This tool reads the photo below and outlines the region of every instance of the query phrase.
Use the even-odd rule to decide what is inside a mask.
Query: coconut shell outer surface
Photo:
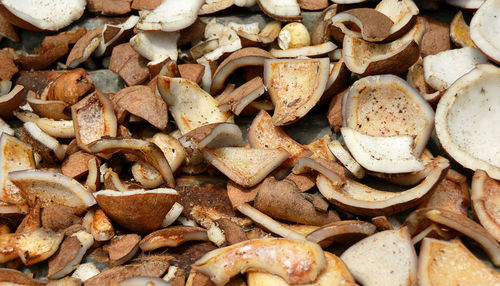
[[[137,194],[120,196],[110,196],[99,194],[96,195],[96,200],[98,204],[113,221],[132,231],[140,233],[148,233],[159,228],[161,225],[165,216],[179,197],[178,193],[171,194],[141,193],[137,192]]]

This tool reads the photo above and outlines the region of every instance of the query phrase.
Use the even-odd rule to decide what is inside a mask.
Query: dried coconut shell
[[[56,79],[61,75],[67,71],[48,70],[38,71],[25,71],[23,70],[18,73],[18,78],[14,81],[14,85],[21,85],[26,88],[22,91],[22,97],[26,99],[27,92],[31,90],[36,94],[41,94],[48,84]]]
[[[125,15],[131,11],[131,2],[134,0],[88,0],[87,6],[87,10],[94,13],[98,12],[104,15],[108,15],[112,16],[119,15]]]
[[[19,53],[19,51],[15,62],[19,65],[21,69],[28,70],[34,69],[36,70],[40,70],[48,67],[69,52],[69,45],[74,44],[82,37],[86,34],[86,28],[82,27],[71,31],[63,32],[53,36],[48,36],[44,38],[40,45],[35,48],[31,54]]]
[[[120,75],[129,86],[137,85],[142,83],[147,80],[150,76],[149,70],[147,66],[148,60],[143,57],[133,49],[129,43],[125,43],[115,47],[112,52],[109,69],[114,72]]]
[[[242,227],[237,224],[229,219],[225,218],[222,218],[215,221],[216,225],[221,229],[224,234],[226,242],[229,245],[241,242],[247,240],[248,240],[248,238],[245,232],[242,228]]]
[[[96,241],[108,241],[113,237],[115,233],[114,228],[111,221],[101,208],[95,211],[95,212],[92,218],[92,222],[90,227],[90,231],[92,235]]]
[[[1,269],[0,270],[0,283],[5,283],[8,285],[16,285],[14,284],[20,285],[41,286],[45,286],[47,282],[31,278],[30,276],[20,271],[13,269],[3,268]]]
[[[368,8],[355,8],[357,9],[352,9],[336,14],[332,19],[332,26],[339,28],[334,30],[334,31],[346,34],[363,39],[370,42],[379,42],[385,40],[390,34],[390,30],[394,22],[386,15],[374,9]],[[336,34],[335,38],[341,39],[344,37]]]
[[[217,99],[219,102],[219,107],[224,110],[231,110],[234,114],[239,115],[244,109],[248,105],[264,93],[266,89],[264,85],[263,81],[261,77],[255,77],[229,93],[228,94],[219,96]]]
[[[168,123],[168,112],[167,105],[164,100],[154,94],[154,93],[148,86],[132,86],[119,91],[120,96],[116,103],[117,107],[127,111],[132,114],[144,119],[159,129],[165,129]]]
[[[9,39],[10,40],[14,42],[19,42],[20,40],[18,34],[16,30],[6,19],[1,13],[0,16],[0,35]]]
[[[297,1],[301,9],[306,10],[322,10],[328,7],[329,3],[329,1],[327,0],[299,0]]]
[[[16,85],[8,94],[2,95],[0,97],[0,117],[3,119],[13,118],[13,111],[15,111],[21,104],[23,99],[22,98],[22,92],[24,88],[24,87],[20,85]]]
[[[75,44],[69,54],[66,61],[66,65],[73,68],[77,66],[87,60],[94,51],[96,50],[100,43],[104,26],[100,26],[84,34]]]
[[[10,80],[14,74],[15,75],[18,71],[18,69],[14,62],[14,58],[10,52],[6,50],[0,50],[0,61],[2,65],[0,69],[0,80]],[[0,24],[1,26],[1,22],[0,20]]]
[[[69,120],[72,118],[68,114],[68,110],[70,105],[62,101],[58,100],[47,100],[39,99],[35,93],[31,91],[29,91],[26,97],[27,102],[35,113],[40,116],[46,118],[57,120]]]
[[[54,204],[50,204],[42,208],[41,215],[41,223],[42,227],[46,228],[51,229],[57,232],[61,231],[73,225],[75,218],[74,214],[76,210],[74,207],[70,207],[62,205]]]
[[[305,192],[313,188],[316,184],[316,180],[317,174],[313,173],[311,173],[297,174],[291,173],[287,175],[287,177],[283,180],[288,180],[293,182],[298,188],[300,192]]]
[[[141,239],[140,235],[134,234],[127,234],[125,235],[115,236],[110,242],[110,243],[107,247],[108,252],[110,261],[112,265],[120,265],[125,263],[134,257],[137,252],[139,248],[139,243]]]
[[[300,193],[299,189],[293,182],[285,180],[277,181],[273,178],[267,178],[261,183],[256,197],[254,201],[254,207],[266,214],[276,219],[284,220],[309,225],[314,225],[321,226],[336,221],[340,219],[335,211],[327,211],[323,212],[317,211],[314,205]]]
[[[150,259],[140,263],[136,263],[123,266],[114,267],[100,273],[85,281],[85,286],[93,286],[110,285],[114,282],[120,282],[126,279],[139,276],[148,276],[159,277],[168,269],[169,263],[159,260]]]
[[[63,174],[72,178],[76,179],[80,178],[88,172],[88,161],[97,157],[93,155],[82,151],[78,151],[65,158],[65,159],[62,163],[61,170]]]
[[[198,64],[180,64],[182,65],[178,65],[178,67],[179,73],[181,77],[192,81],[199,84],[203,75],[205,68],[205,66]]]
[[[94,85],[92,80],[89,74],[83,69],[75,69],[65,73],[60,76],[50,84],[48,86],[44,91],[41,96],[43,98],[47,100],[59,100],[64,102],[70,105],[77,103],[84,94],[93,89]]]
[[[322,44],[322,43],[330,41],[331,34],[332,30],[331,19],[334,16],[339,12],[343,10],[343,5],[332,4],[320,13],[312,29],[311,38],[311,44],[314,45]]]
[[[159,248],[166,247],[176,247],[183,243],[191,241],[208,241],[207,230],[203,228],[192,226],[172,226],[151,233],[142,239],[140,243],[140,248],[144,251],[151,251]]]
[[[477,47],[472,40],[470,36],[470,29],[464,19],[462,12],[458,11],[455,15],[450,25],[450,37],[452,41],[456,46],[460,47],[464,47],[469,46],[477,48]]]
[[[425,23],[425,31],[422,40],[420,44],[420,54],[424,57],[428,55],[433,55],[443,51],[449,50],[451,49],[450,32],[450,24],[438,21],[429,17],[418,17],[423,19]]]
[[[344,93],[348,91],[347,89],[343,91],[334,96],[330,102],[330,104],[326,115],[331,129],[332,129],[334,133],[338,133],[343,124],[342,113],[342,103],[344,95]]]
[[[260,185],[255,186],[251,188],[244,188],[240,186],[232,181],[228,181],[227,186],[227,194],[231,203],[232,207],[235,209],[239,206],[245,203],[252,202],[255,198],[259,190]]]
[[[153,10],[158,6],[161,4],[162,0],[133,0],[132,5],[131,3],[131,8],[135,10]]]

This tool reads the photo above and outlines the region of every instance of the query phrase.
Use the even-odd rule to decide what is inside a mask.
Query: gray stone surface
[[[94,82],[96,88],[103,92],[108,93],[114,93],[120,90],[125,87],[125,83],[122,78],[118,75],[107,69],[100,69],[102,70],[88,71],[91,77]]]

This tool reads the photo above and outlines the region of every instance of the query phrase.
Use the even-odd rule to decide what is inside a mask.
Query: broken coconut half
[[[500,180],[500,134],[496,128],[500,123],[500,113],[497,109],[500,105],[500,97],[496,96],[496,91],[500,88],[500,84],[497,80],[500,74],[500,69],[492,65],[482,64],[453,83],[443,95],[437,106],[435,120],[435,127],[437,136],[443,148],[453,159],[466,168],[473,170],[481,169],[487,172],[490,177],[495,179]]]
[[[318,175],[317,180],[317,186],[322,195],[333,204],[354,214],[370,216],[387,215],[391,215],[410,208],[417,205],[433,188],[439,184],[444,177],[449,167],[449,162],[446,160],[438,162],[432,169],[424,180],[414,187],[402,192],[394,192],[377,190],[350,179],[346,177],[346,183],[342,185],[333,182],[323,175]]]
[[[147,233],[157,229],[161,226],[166,215],[180,196],[174,189],[162,188],[151,190],[132,190],[124,192],[109,190],[102,190],[93,194],[98,204],[111,219],[124,227],[132,231],[142,233]]]
[[[193,264],[192,268],[205,274],[217,285],[224,285],[234,276],[240,273],[244,273],[251,270],[271,273],[279,276],[288,282],[293,284],[300,283],[308,283],[314,281],[326,267],[327,262],[324,254],[320,246],[314,243],[306,241],[284,239],[280,238],[268,238],[266,239],[257,239],[246,241],[211,251],[204,255]]]
[[[370,171],[385,173],[401,173],[416,172],[424,169],[424,164],[412,153],[413,142],[413,138],[409,136],[396,136],[386,137],[365,135],[350,128],[342,127],[341,131],[344,141],[350,152],[359,164],[364,168]]]
[[[463,245],[459,239],[448,241],[439,240],[430,238],[425,238],[420,249],[418,265],[418,275],[419,285],[425,286],[436,285],[463,285],[467,284],[480,286],[497,285],[500,281],[500,274],[496,271],[486,265],[480,260]]]
[[[471,196],[473,210],[482,226],[500,242],[500,213],[496,210],[500,209],[499,203],[500,201],[500,184],[498,181],[491,179],[485,171],[477,169],[472,179]]]
[[[431,107],[418,92],[402,79],[393,75],[377,75],[363,78],[355,82],[348,91],[344,94],[342,108],[343,127],[348,127],[362,134],[372,136],[410,136],[414,138],[414,142],[412,147],[414,155],[418,157],[424,149],[430,137],[433,128],[434,118],[434,113]]]
[[[295,122],[307,114],[318,102],[325,90],[328,79],[329,71],[329,58],[321,58],[319,59],[266,59],[264,62],[264,81],[268,90],[269,95],[275,107],[273,115],[273,124],[276,126],[289,125]]]
[[[345,251],[340,257],[356,280],[366,286],[379,285],[382,280],[384,285],[415,285],[417,277],[417,257],[408,229],[404,227],[398,230],[390,230],[379,232],[364,239],[358,242]]]
[[[95,204],[96,202],[92,194],[85,189],[79,182],[71,178],[58,173],[49,171],[36,169],[37,170],[25,170],[10,172],[9,179],[20,189],[24,196],[28,201],[33,202],[37,197],[41,202],[43,206],[55,203],[76,208],[76,213],[81,214],[89,207]]]
[[[26,0],[1,0],[0,13],[12,24],[28,30],[41,31],[57,31],[67,26],[82,16],[86,7],[86,0],[44,0],[40,1]]]

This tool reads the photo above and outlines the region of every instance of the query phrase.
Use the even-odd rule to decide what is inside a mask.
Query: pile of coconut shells
[[[385,0],[369,2],[362,0],[41,0],[0,0],[0,241],[0,283],[4,285],[170,285],[179,286],[242,285],[500,285],[500,61],[500,0]]]

